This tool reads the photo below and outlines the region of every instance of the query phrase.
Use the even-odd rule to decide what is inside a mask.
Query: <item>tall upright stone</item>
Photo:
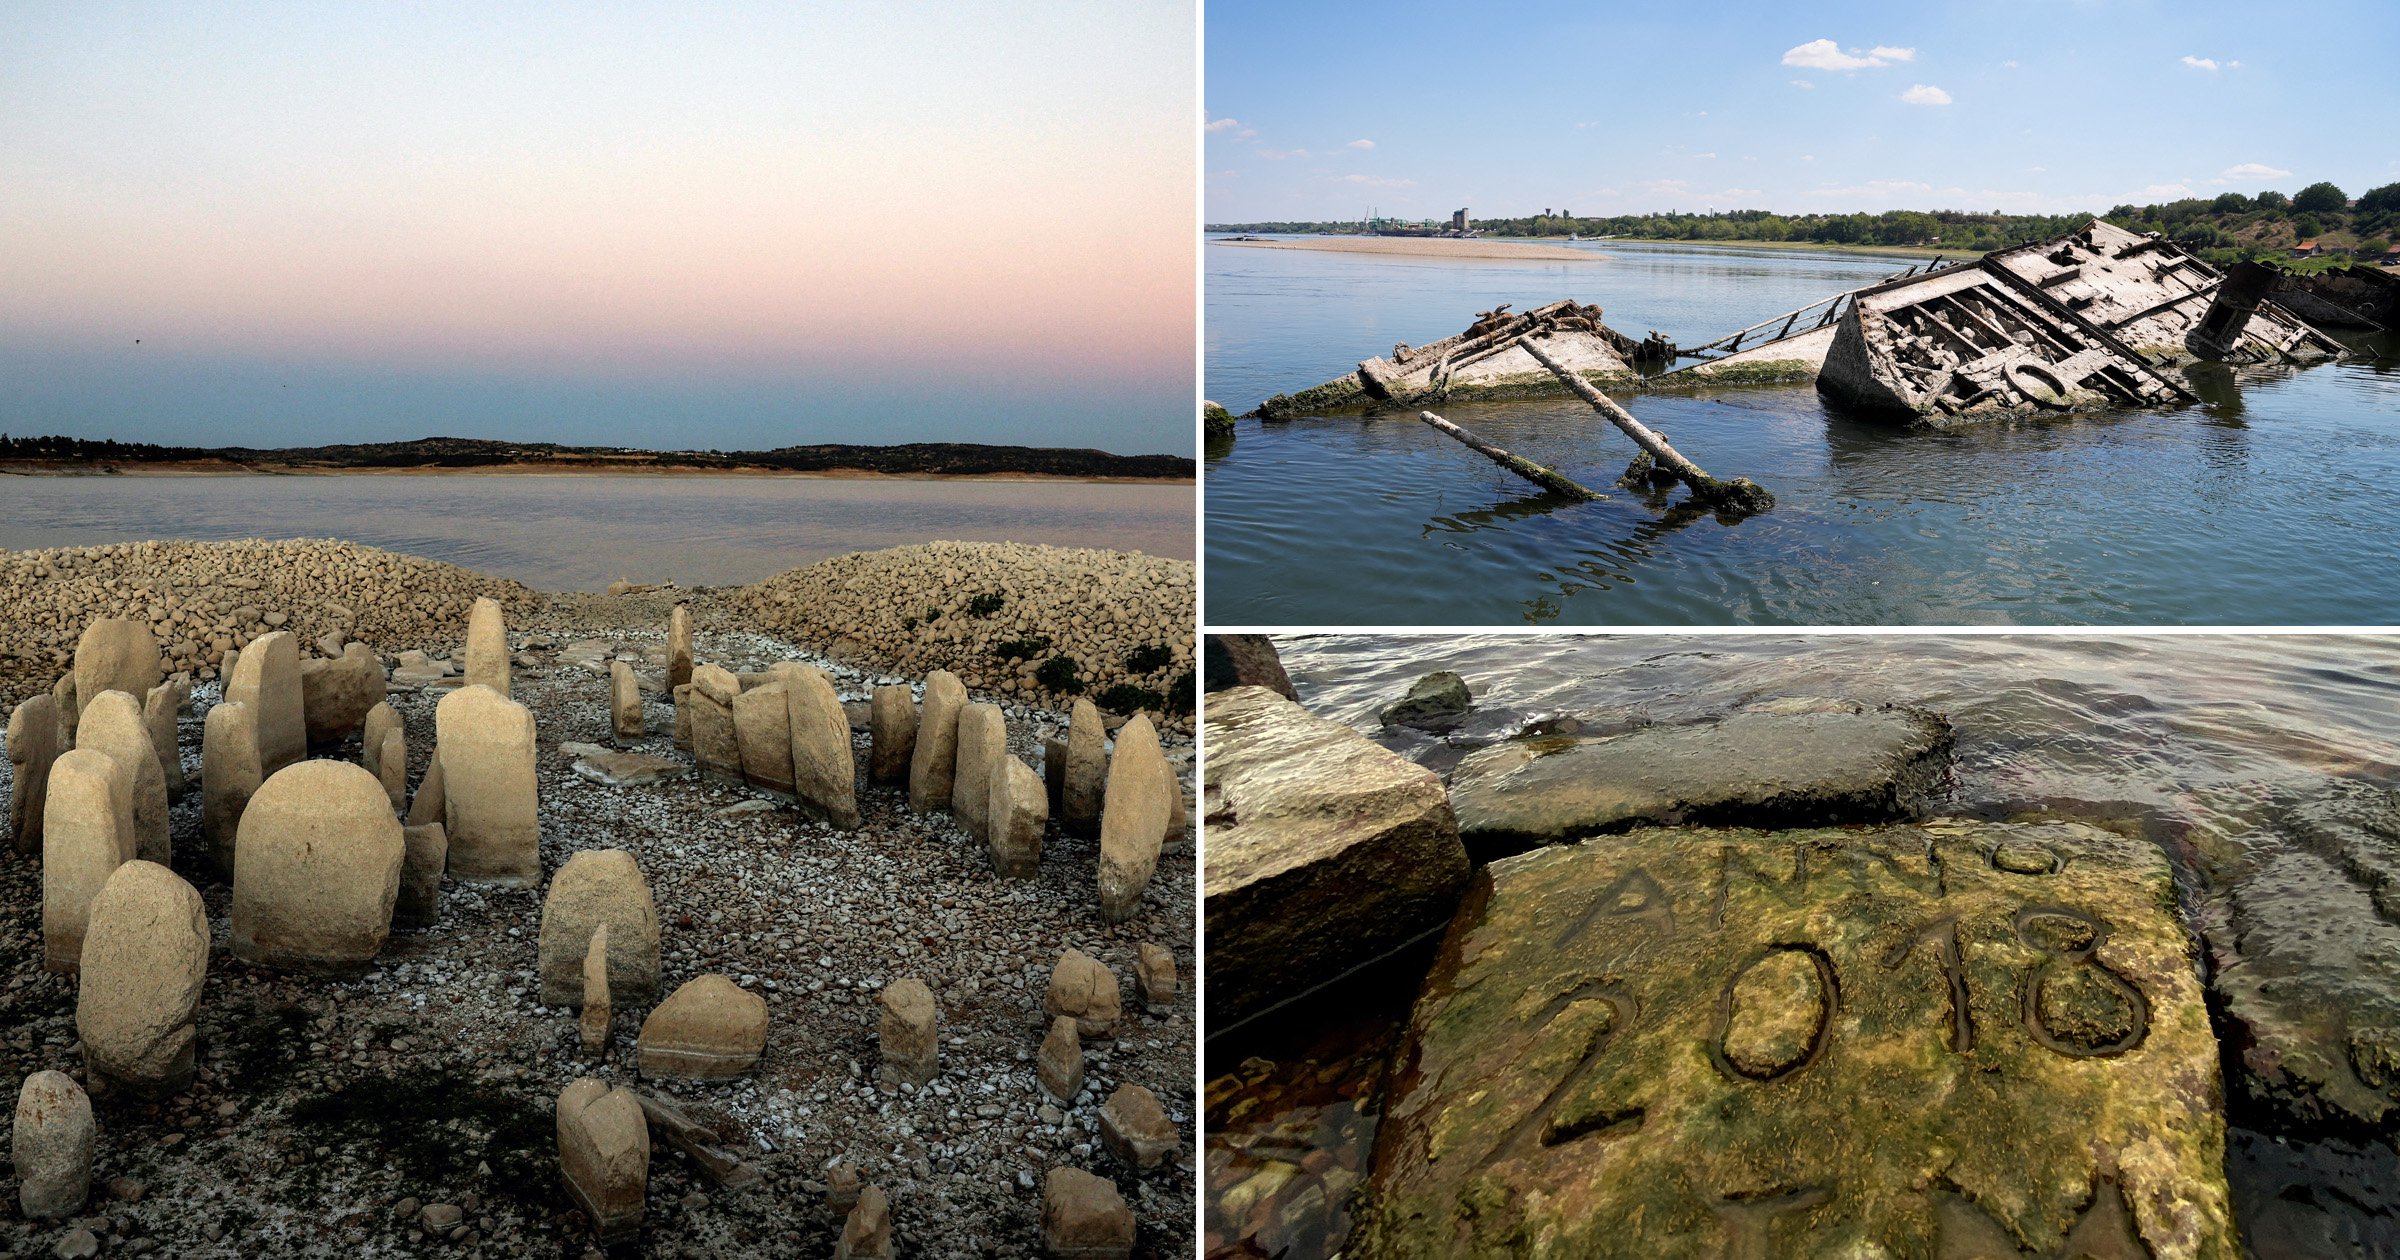
[[[165,677],[159,645],[146,622],[122,618],[94,620],[84,630],[75,648],[73,670],[78,698],[85,703],[102,692],[116,690],[132,695],[138,704]]]
[[[233,867],[237,829],[241,815],[265,778],[252,705],[238,701],[226,701],[210,707],[204,720],[202,760],[202,819],[204,838],[212,862],[219,872],[230,875]]]
[[[1089,699],[1078,698],[1072,707],[1068,730],[1060,804],[1061,828],[1073,835],[1088,837],[1096,835],[1103,810],[1108,762],[1107,742],[1101,714]]]
[[[896,1252],[892,1234],[888,1198],[880,1187],[869,1185],[859,1192],[857,1200],[846,1214],[836,1248],[835,1260],[894,1260]]]
[[[954,785],[958,717],[966,702],[966,690],[957,676],[943,669],[927,675],[911,761],[909,784],[909,807],[919,814],[950,808]]]
[[[254,640],[244,649],[224,690],[224,699],[252,706],[263,773],[270,776],[306,755],[306,729],[304,695],[300,680],[297,642],[289,632],[275,631]]]
[[[586,1056],[597,1056],[605,1052],[609,1038],[613,1014],[613,1003],[609,975],[610,961],[608,955],[609,926],[602,922],[592,930],[580,968],[582,980],[580,998],[579,1032],[582,1048]]]
[[[1042,778],[1015,756],[1003,756],[1000,772],[993,776],[987,814],[987,841],[996,871],[1005,878],[1034,878],[1038,870],[1048,813],[1047,796]]]
[[[444,825],[446,821],[447,799],[438,742],[404,818],[406,826]]]
[[[161,766],[166,792],[170,802],[183,799],[188,788],[179,746],[178,719],[189,694],[185,682],[170,678],[150,690],[143,698],[143,718]]]
[[[366,963],[380,951],[389,934],[406,852],[405,836],[380,783],[360,767],[345,761],[316,760],[300,762],[269,777],[252,799],[239,824],[231,910],[232,946],[235,957],[263,966],[302,971],[339,971]]]
[[[92,902],[81,961],[75,1017],[89,1079],[102,1094],[120,1091],[155,1100],[189,1087],[194,1074],[195,1021],[206,974],[210,935],[201,896],[167,867],[138,860],[119,865]]]
[[[1172,797],[1180,790],[1147,715],[1135,717],[1119,729],[1107,779],[1101,830],[1098,882],[1101,913],[1105,922],[1123,922],[1133,917],[1156,867],[1174,806]]]
[[[335,659],[312,659],[302,662],[300,671],[306,741],[314,748],[339,742],[359,731],[367,715],[386,700],[389,691],[381,659],[363,644],[353,642]]]
[[[675,715],[673,738],[674,748],[690,753],[693,749],[691,729],[691,684],[685,683],[674,687],[670,693]]]
[[[53,684],[50,694],[59,711],[62,735],[66,742],[61,748],[72,747],[72,735],[79,721],[80,707],[75,677],[71,669]]]
[[[118,866],[137,857],[133,813],[133,770],[105,752],[77,748],[64,753],[53,763],[44,806],[42,877],[45,966],[51,971],[77,971],[89,920],[90,905]]]
[[[77,748],[104,752],[125,764],[132,774],[136,856],[165,865],[171,864],[169,802],[155,743],[135,697],[114,689],[89,698],[84,705],[77,735]]]
[[[796,796],[793,778],[792,734],[786,685],[779,681],[754,686],[733,697],[731,708],[743,780],[752,787],[791,799]]]
[[[1006,754],[1007,736],[1005,718],[997,704],[971,703],[962,708],[956,726],[952,804],[952,813],[963,828],[978,839],[986,839],[992,780]]]
[[[677,604],[671,613],[668,635],[667,685],[670,692],[691,682],[695,673],[693,629],[691,615],[688,606]]]
[[[612,997],[628,1003],[644,1002],[656,995],[660,982],[660,926],[651,893],[634,855],[624,849],[577,851],[553,876],[543,909],[538,938],[539,997],[544,1006],[571,1007],[581,1002],[584,958],[595,928],[607,927],[609,981]]]
[[[908,778],[918,719],[916,705],[910,688],[903,684],[888,684],[872,689],[870,705],[870,780],[877,783],[905,783]]]
[[[813,666],[799,665],[787,671],[784,680],[795,792],[804,807],[839,829],[855,830],[861,822],[856,803],[856,770],[847,715],[827,674]]]
[[[703,780],[740,785],[744,782],[732,705],[742,690],[739,681],[731,672],[711,663],[697,666],[685,697],[690,714],[692,752]]]
[[[435,823],[403,825],[404,852],[401,878],[393,909],[394,929],[429,927],[438,921],[441,901],[441,884],[447,863],[447,837],[442,824]]]
[[[406,783],[407,759],[404,723],[389,703],[379,702],[366,713],[362,726],[360,764],[383,783],[396,811],[406,808]]]
[[[96,1130],[89,1098],[71,1077],[52,1069],[29,1074],[22,1087],[14,1115],[11,1154],[19,1184],[19,1204],[24,1217],[34,1220],[57,1220],[79,1212],[88,1198],[96,1141]]]
[[[878,999],[883,1009],[879,1022],[880,1064],[877,1077],[882,1084],[924,1087],[938,1074],[938,1010],[932,992],[922,981],[911,976],[886,985]]]
[[[630,663],[623,660],[611,660],[610,668],[612,728],[618,742],[628,742],[641,739],[645,733],[645,714],[638,679]]]
[[[463,880],[504,884],[531,884],[541,875],[535,720],[529,710],[489,686],[467,684],[442,699],[436,707],[436,745],[445,796],[443,815],[451,874]]]
[[[44,805],[51,767],[61,753],[64,736],[55,699],[40,693],[20,703],[12,712],[6,732],[8,758],[13,763],[9,836],[15,854],[28,857],[41,852]]]
[[[621,1086],[613,1088],[598,1078],[583,1077],[564,1087],[555,1104],[557,1139],[562,1175],[576,1204],[590,1220],[598,1237],[606,1242],[637,1234],[643,1213],[651,1148],[647,1122],[635,1093]]]
[[[510,656],[503,610],[497,601],[489,597],[478,597],[470,612],[464,651],[464,687],[488,686],[505,698],[511,694],[511,675]]]

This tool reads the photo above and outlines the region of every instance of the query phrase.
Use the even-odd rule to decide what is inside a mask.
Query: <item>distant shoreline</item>
[[[1553,261],[1606,261],[1604,254],[1540,244],[1509,244],[1483,239],[1321,236],[1284,240],[1213,240],[1213,244],[1252,248],[1313,250],[1327,252],[1478,259]]]
[[[1196,478],[1054,474],[1019,472],[954,473],[889,473],[871,470],[794,470],[752,466],[717,468],[661,465],[540,463],[520,462],[451,467],[432,465],[393,467],[258,465],[229,460],[151,461],[13,461],[0,462],[0,476],[57,477],[170,477],[237,476],[280,477],[469,475],[478,476],[583,476],[778,478],[848,481],[999,482],[1182,486],[1196,485]]]

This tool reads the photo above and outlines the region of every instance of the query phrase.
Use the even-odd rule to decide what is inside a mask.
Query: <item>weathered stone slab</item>
[[[660,983],[660,926],[650,889],[634,856],[624,849],[578,851],[554,874],[544,905],[537,948],[541,1001],[545,1006],[570,1007],[581,1001],[583,960],[594,929],[605,925],[610,929],[608,965],[611,995],[629,1003],[645,1002],[656,994]]]
[[[1042,778],[1017,758],[1003,755],[1000,772],[993,776],[986,814],[987,841],[996,871],[1005,878],[1035,878],[1038,872],[1048,814],[1048,802]]]
[[[856,803],[856,766],[847,716],[829,677],[815,667],[796,664],[783,674],[795,791],[804,808],[841,830],[855,830],[861,822]]]
[[[749,786],[787,798],[794,798],[792,730],[787,686],[779,681],[750,688],[735,696],[730,706],[743,779]]]
[[[1352,1249],[1362,1257],[1523,1255],[1534,1238],[1551,1254],[1901,1256],[2014,1254],[2233,1257],[2216,1048],[2166,861],[2154,845],[2078,824],[1939,823],[1787,832],[1666,828],[1538,850],[1485,868],[1453,924],[1413,1012],[1375,1153],[1372,1202]]]
[[[339,971],[367,963],[380,951],[390,931],[406,850],[403,828],[390,809],[382,785],[354,763],[328,760],[302,761],[269,777],[246,807],[238,828],[231,908],[232,949],[236,957],[261,966],[307,971]]]
[[[1296,702],[1298,698],[1270,637],[1261,635],[1205,635],[1203,646],[1204,689],[1211,693],[1243,686],[1262,686]]]
[[[1071,710],[1064,753],[1059,808],[1062,828],[1070,834],[1091,838],[1097,834],[1103,809],[1109,763],[1106,736],[1099,710],[1087,699],[1078,698]]]
[[[555,1104],[557,1139],[562,1175],[576,1204],[592,1222],[595,1233],[602,1239],[618,1239],[637,1234],[643,1213],[651,1148],[647,1123],[637,1097],[627,1087],[612,1087],[598,1078],[584,1077],[568,1084]]]
[[[876,687],[871,694],[871,730],[870,779],[878,783],[906,783],[916,738],[917,710],[911,689],[902,683]]]
[[[1039,1085],[1046,1095],[1061,1106],[1069,1106],[1084,1086],[1085,1068],[1080,1030],[1076,1020],[1067,1014],[1052,1017],[1049,1029],[1036,1055],[1036,1072]]]
[[[1080,1169],[1064,1165],[1052,1168],[1046,1176],[1041,1216],[1045,1254],[1057,1260],[1122,1260],[1131,1254],[1136,1226],[1134,1215],[1112,1182]]]
[[[649,1014],[636,1041],[640,1074],[650,1078],[725,1079],[749,1072],[763,1053],[768,1025],[768,1009],[763,997],[746,991],[724,975],[708,974],[683,984]]]
[[[204,839],[213,865],[221,874],[232,874],[239,818],[265,778],[258,743],[254,708],[240,701],[224,701],[208,709],[203,727],[202,818]]]
[[[389,704],[380,701],[368,710],[361,724],[360,764],[385,785],[396,811],[406,808],[406,777],[407,769],[405,727],[403,721]],[[395,734],[400,736],[396,757],[387,756],[385,750],[386,738]]]
[[[407,826],[440,825],[446,821],[447,793],[443,777],[440,751],[438,740],[433,754],[428,760],[426,771],[421,779],[404,820]]]
[[[612,730],[619,741],[633,741],[641,739],[645,733],[644,707],[638,681],[631,664],[622,660],[613,660],[609,664],[611,693]]]
[[[927,676],[912,755],[909,782],[909,807],[916,813],[927,813],[950,808],[956,767],[958,717],[967,703],[963,683],[951,672],[937,669]]]
[[[149,626],[142,621],[120,618],[95,619],[83,630],[74,652],[73,667],[76,694],[81,703],[110,689],[133,695],[137,704],[165,678],[160,647]]]
[[[1173,770],[1164,758],[1155,730],[1146,714],[1126,722],[1118,731],[1110,763],[1100,831],[1100,856],[1097,875],[1099,905],[1102,919],[1113,924],[1134,918],[1154,871],[1182,791]]]
[[[10,826],[9,834],[14,852],[21,857],[41,852],[42,818],[51,767],[64,748],[66,729],[62,726],[56,701],[45,693],[23,701],[12,711],[6,733],[8,757],[12,764]]]
[[[1007,738],[1005,718],[997,705],[971,702],[962,709],[958,718],[951,809],[962,828],[977,839],[985,839],[992,780],[1006,754]]]
[[[90,904],[119,865],[136,857],[133,815],[133,772],[117,759],[97,750],[75,749],[62,754],[53,764],[45,805],[42,881],[43,898],[42,917],[46,969],[71,973],[77,969],[89,918]]]
[[[877,997],[882,1008],[878,1033],[880,1056],[878,1080],[885,1085],[927,1086],[938,1073],[938,1010],[932,993],[922,981],[912,977],[892,982]]]
[[[678,604],[671,613],[668,636],[668,649],[667,684],[670,692],[691,682],[694,674],[694,649],[692,620],[688,606]]]
[[[732,703],[741,690],[731,673],[710,663],[697,666],[690,689],[683,693],[689,715],[691,749],[703,780],[740,785],[744,782]]]
[[[432,926],[439,919],[441,900],[441,883],[447,863],[447,839],[443,826],[439,822],[403,826],[404,855],[400,882],[393,909],[393,927],[398,928],[420,928]]]
[[[1453,772],[1449,795],[1468,850],[1485,858],[1651,822],[1759,826],[1798,826],[1895,821],[1917,816],[1948,784],[1951,731],[1946,718],[1905,706],[1868,707],[1836,700],[1794,699],[1763,703],[1720,718],[1591,738],[1563,737],[1512,741],[1473,752]]]
[[[580,757],[570,768],[577,776],[608,786],[641,786],[680,778],[691,772],[691,766],[675,759],[640,753],[620,752],[604,752]]]
[[[142,699],[143,718],[161,766],[169,802],[182,799],[188,790],[179,746],[178,723],[180,712],[189,698],[188,685],[183,681],[171,678],[153,688]]]
[[[124,764],[131,773],[137,857],[164,865],[171,865],[169,805],[163,771],[138,699],[122,691],[111,690],[85,699],[75,740],[78,748],[106,753]]]
[[[470,612],[463,653],[465,686],[488,686],[505,698],[511,695],[511,662],[503,610],[497,601],[489,597],[478,597]]]
[[[59,1220],[80,1210],[88,1197],[97,1136],[90,1100],[73,1079],[55,1070],[30,1073],[22,1086],[14,1115],[11,1155],[19,1185],[18,1194],[22,1215],[33,1220]]]
[[[335,744],[358,732],[370,710],[385,701],[388,691],[383,666],[375,654],[362,643],[351,643],[338,659],[311,659],[301,663],[300,672],[306,741],[312,746]]]
[[[675,712],[675,723],[673,737],[674,746],[680,751],[692,752],[690,696],[691,686],[687,682],[672,689],[671,696]]]
[[[609,981],[608,926],[604,921],[593,929],[580,965],[582,982],[580,996],[579,1033],[582,1048],[587,1058],[605,1053],[610,1035],[613,1015],[613,1001]]]
[[[440,763],[445,797],[442,818],[449,845],[450,873],[461,879],[486,883],[529,884],[541,878],[535,720],[528,709],[488,686],[467,685],[444,697],[436,707],[436,755]]]
[[[189,1086],[194,1075],[195,1021],[206,973],[210,934],[202,900],[192,887],[164,866],[140,860],[120,864],[92,902],[77,986],[76,1026],[83,1050],[87,1077],[101,1093],[122,1092],[153,1099],[175,1094]]]
[[[1470,871],[1438,776],[1264,688],[1244,687],[1210,694],[1205,727],[1205,934],[1208,952],[1207,1011],[1212,1022],[1230,1023],[1389,951],[1447,920]]]
[[[1164,1011],[1171,1006],[1178,993],[1177,965],[1174,954],[1167,947],[1143,941],[1137,947],[1137,986],[1147,1007],[1154,1012]]]
[[[269,776],[306,756],[306,729],[304,695],[300,678],[297,642],[288,631],[274,631],[255,640],[243,650],[222,692],[224,700],[251,706],[263,774]]]
[[[1128,1083],[1118,1086],[1099,1111],[1100,1133],[1104,1146],[1125,1164],[1144,1170],[1155,1168],[1180,1148],[1181,1136],[1156,1094],[1142,1085]]]

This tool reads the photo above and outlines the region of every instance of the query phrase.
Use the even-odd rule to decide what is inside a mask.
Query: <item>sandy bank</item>
[[[1216,240],[1212,244],[1250,248],[1307,250],[1350,253],[1474,259],[1536,261],[1603,261],[1605,254],[1557,246],[1476,239],[1385,237],[1309,237],[1289,240],[1258,241]]]

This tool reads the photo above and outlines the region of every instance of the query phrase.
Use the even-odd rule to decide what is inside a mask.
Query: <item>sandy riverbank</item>
[[[1313,251],[1471,259],[1537,261],[1603,261],[1605,254],[1550,245],[1476,239],[1384,237],[1333,237],[1329,236],[1266,241],[1214,240],[1212,244],[1250,248],[1309,250]]]

